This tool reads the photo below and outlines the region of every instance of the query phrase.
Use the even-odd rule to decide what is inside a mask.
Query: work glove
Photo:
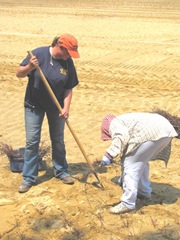
[[[107,157],[104,155],[101,161],[101,164],[104,165],[110,165],[111,164],[111,160]]]

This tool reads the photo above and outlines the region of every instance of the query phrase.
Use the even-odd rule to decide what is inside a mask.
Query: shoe
[[[67,176],[61,179],[64,184],[74,184],[74,180],[71,176]]]
[[[19,193],[24,193],[30,190],[31,186],[32,185],[28,185],[21,183],[21,184],[18,189]]]
[[[138,193],[137,198],[141,199],[139,200],[149,201],[153,198],[151,198],[151,193],[145,195]]]
[[[126,205],[121,202],[120,204],[119,202],[119,204],[115,206],[110,208],[109,211],[110,213],[117,214],[121,214],[130,212],[135,211],[135,208],[131,208],[133,209],[127,207]]]

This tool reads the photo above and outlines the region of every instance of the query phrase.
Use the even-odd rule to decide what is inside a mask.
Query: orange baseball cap
[[[77,39],[73,36],[69,34],[64,34],[60,36],[59,40],[60,46],[61,46],[65,47],[72,58],[79,58],[80,56],[78,52],[78,43]]]

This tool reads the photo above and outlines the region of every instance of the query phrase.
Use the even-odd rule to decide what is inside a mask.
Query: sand
[[[73,34],[78,39],[81,58],[74,60],[80,83],[74,90],[70,113],[69,121],[84,149],[89,160],[93,165],[97,166],[110,142],[104,142],[100,140],[100,127],[102,119],[108,112],[117,115],[128,112],[150,111],[156,107],[167,111],[172,114],[180,116],[180,29],[180,2],[176,0],[142,0],[82,1],[49,0],[45,1],[0,0],[0,18],[1,24],[0,37],[0,101],[1,105],[0,126],[0,141],[12,146],[16,149],[25,145],[24,113],[23,102],[27,79],[18,79],[15,75],[18,65],[24,58],[28,51],[40,46],[50,45],[53,38],[63,33]],[[153,191],[151,202],[137,201],[137,212],[133,214],[113,215],[108,212],[109,206],[119,202],[122,190],[114,181],[121,173],[118,158],[112,165],[98,169],[97,174],[104,187],[103,190],[92,172],[87,176],[90,169],[81,151],[66,125],[65,132],[65,139],[69,171],[76,180],[74,185],[67,186],[53,177],[51,155],[50,151],[44,158],[47,164],[47,170],[39,172],[38,184],[30,189],[27,193],[19,194],[17,190],[22,178],[21,173],[15,173],[10,170],[10,163],[6,155],[0,155],[0,217],[0,238],[14,240],[22,239],[37,240],[42,239],[61,240],[89,239],[120,240],[137,239],[162,240],[168,239],[175,240],[180,238],[179,226],[180,222],[180,172],[179,168],[180,152],[180,140],[173,139],[171,157],[167,169],[162,161],[150,162],[150,174],[151,184]],[[47,119],[43,122],[42,139],[50,146]]]

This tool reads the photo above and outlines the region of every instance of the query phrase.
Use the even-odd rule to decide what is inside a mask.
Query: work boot
[[[28,184],[21,183],[21,184],[18,189],[19,193],[24,193],[30,190],[31,186],[32,185],[26,185]]]
[[[70,176],[66,176],[62,178],[61,179],[64,184],[72,184],[70,185],[74,184],[74,179]]]

